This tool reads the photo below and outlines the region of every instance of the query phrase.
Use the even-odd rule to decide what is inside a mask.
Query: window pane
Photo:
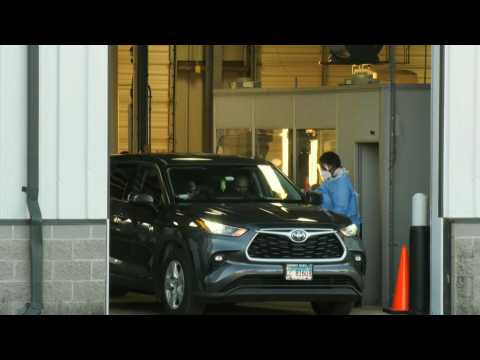
[[[159,176],[158,171],[154,168],[149,166],[142,169],[143,175],[143,186],[140,192],[151,196],[154,200],[155,204],[162,204],[162,193],[163,193]]]
[[[256,157],[260,159],[269,161],[279,169],[286,175],[289,176],[292,174],[291,168],[292,160],[291,162],[292,151],[291,130],[287,129],[256,129]]]
[[[275,168],[269,165],[247,166],[235,166],[209,165],[186,168],[170,168],[169,173],[169,178],[175,194],[176,200],[180,202],[221,202],[225,201],[242,202],[301,202],[302,198],[298,190]]]
[[[110,179],[110,198],[120,200],[125,200],[127,195],[131,190],[134,186],[135,179],[137,167],[137,164],[127,163],[123,164],[114,165],[113,168]]]
[[[216,138],[217,144],[216,153],[224,155],[231,155],[248,157],[252,157],[252,144],[251,129],[218,129],[216,133]]]

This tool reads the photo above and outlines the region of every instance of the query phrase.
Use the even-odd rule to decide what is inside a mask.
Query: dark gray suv
[[[155,293],[165,311],[174,314],[200,314],[208,303],[233,303],[247,301],[309,301],[317,314],[349,314],[354,303],[361,301],[366,263],[365,253],[357,229],[348,218],[322,209],[318,195],[313,193],[304,194],[285,176],[268,162],[228,156],[179,154],[121,155],[111,157],[111,219],[110,272],[111,294],[122,295],[129,291]]]

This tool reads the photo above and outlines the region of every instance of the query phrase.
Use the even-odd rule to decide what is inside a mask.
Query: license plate
[[[286,280],[289,281],[312,281],[313,279],[313,265],[305,264],[287,264],[286,267]]]

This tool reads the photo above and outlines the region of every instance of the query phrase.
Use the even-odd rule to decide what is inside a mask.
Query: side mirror
[[[315,192],[311,192],[311,191],[306,193],[306,198],[307,202],[313,205],[320,206],[321,206],[323,202],[323,198],[322,194]]]
[[[154,199],[151,195],[147,194],[136,194],[131,198],[131,202],[135,204],[144,205],[153,205],[154,203]]]

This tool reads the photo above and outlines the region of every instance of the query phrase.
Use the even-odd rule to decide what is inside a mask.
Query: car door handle
[[[121,225],[132,224],[132,220],[128,218],[127,219],[120,217],[122,216],[114,215],[112,221],[115,224]]]
[[[154,231],[154,226],[148,223],[140,223],[139,225],[147,230],[147,231],[152,232]]]

